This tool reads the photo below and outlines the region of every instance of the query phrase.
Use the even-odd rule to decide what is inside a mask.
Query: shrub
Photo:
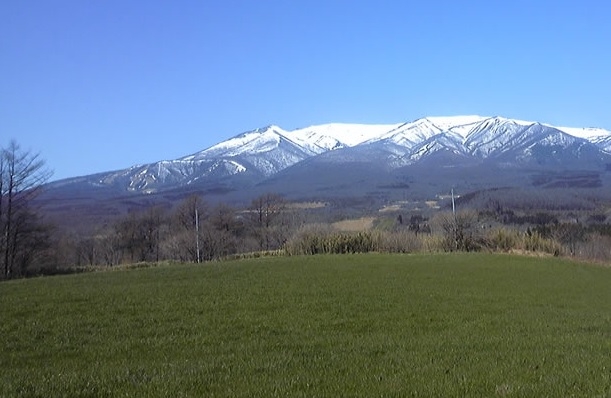
[[[611,260],[611,237],[605,235],[593,234],[589,234],[586,240],[578,245],[577,252],[577,256],[584,259],[589,260],[607,262]]]
[[[288,255],[340,254],[353,253],[381,252],[398,253],[414,252],[421,248],[420,242],[414,233],[407,231],[392,232],[386,231],[369,231],[352,233],[346,232],[339,232],[317,225],[312,225],[301,228],[285,245],[285,250]]]
[[[443,247],[444,247],[445,239],[439,235],[430,234],[426,235],[419,235],[418,240],[420,247],[420,251],[428,253],[436,253],[445,251]]]
[[[335,231],[328,226],[316,224],[303,227],[285,244],[283,254],[291,255],[340,254],[377,252],[394,253],[469,251],[487,250],[505,252],[515,251],[536,252],[558,255],[567,252],[575,252],[566,248],[557,240],[546,237],[535,231],[522,232],[512,229],[498,228],[484,233],[471,228],[468,232],[460,229],[459,239],[455,239],[456,235],[445,230],[437,234],[416,234],[410,230],[388,231],[369,231],[353,233]],[[590,247],[580,246],[580,251],[592,253],[596,252],[595,258],[603,257],[604,245],[600,240]]]
[[[417,236],[414,232],[405,230],[400,230],[395,232],[378,232],[378,239],[379,245],[378,250],[382,252],[395,253],[411,253],[421,251],[423,247],[423,240],[421,236]]]
[[[537,233],[530,234],[523,234],[523,249],[527,251],[536,252],[548,253],[549,254],[558,255],[562,252],[562,248],[560,244],[553,240],[548,238],[543,237]]]
[[[485,238],[486,246],[489,250],[507,252],[513,249],[521,248],[521,242],[520,233],[516,230],[510,230],[499,228],[489,232]]]

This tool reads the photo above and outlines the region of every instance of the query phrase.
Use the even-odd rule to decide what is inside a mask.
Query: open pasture
[[[354,396],[516,396],[611,396],[611,269],[555,259],[483,254],[370,255],[259,258],[201,265],[175,265],[0,282],[0,396],[48,397],[159,396],[191,397]]]

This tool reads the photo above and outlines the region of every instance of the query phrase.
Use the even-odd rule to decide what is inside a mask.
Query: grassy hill
[[[554,259],[480,254],[399,255],[360,255],[265,258],[201,265],[178,265],[0,282],[0,396],[178,396],[239,397],[266,396],[611,396],[611,269]]]

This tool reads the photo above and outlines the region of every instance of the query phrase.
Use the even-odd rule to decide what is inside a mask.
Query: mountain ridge
[[[495,159],[508,165],[541,165],[548,162],[545,157],[556,157],[554,167],[562,167],[563,162],[574,167],[583,158],[584,164],[595,163],[600,166],[611,159],[611,132],[600,128],[556,127],[548,124],[494,116],[467,115],[463,116],[430,116],[403,123],[377,124],[332,123],[312,126],[287,131],[274,124],[242,133],[202,150],[180,158],[133,166],[126,169],[56,181],[47,185],[52,189],[76,183],[84,190],[87,185],[101,189],[106,188],[125,193],[148,194],[167,191],[181,187],[194,186],[236,189],[246,186],[253,186],[305,160],[335,153],[325,157],[326,161],[337,162],[371,156],[388,170],[409,166],[437,152],[447,153],[444,159],[463,159],[472,162],[491,162]]]

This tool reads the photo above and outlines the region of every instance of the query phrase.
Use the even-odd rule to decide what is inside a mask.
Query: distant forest
[[[12,142],[0,151],[0,226],[2,233],[0,241],[0,262],[2,279],[48,274],[79,272],[90,269],[162,262],[209,262],[246,256],[303,255],[379,252],[400,253],[454,251],[488,251],[573,257],[591,261],[605,262],[611,260],[611,224],[609,220],[611,202],[602,189],[591,188],[499,188],[479,190],[456,196],[452,201],[448,196],[434,200],[401,200],[383,204],[363,197],[343,198],[325,202],[297,202],[272,192],[259,195],[244,206],[232,206],[226,203],[207,201],[205,194],[192,193],[172,203],[139,205],[106,219],[103,223],[90,223],[86,217],[63,224],[52,223],[37,198],[51,174],[38,154],[22,150],[17,143]]]

